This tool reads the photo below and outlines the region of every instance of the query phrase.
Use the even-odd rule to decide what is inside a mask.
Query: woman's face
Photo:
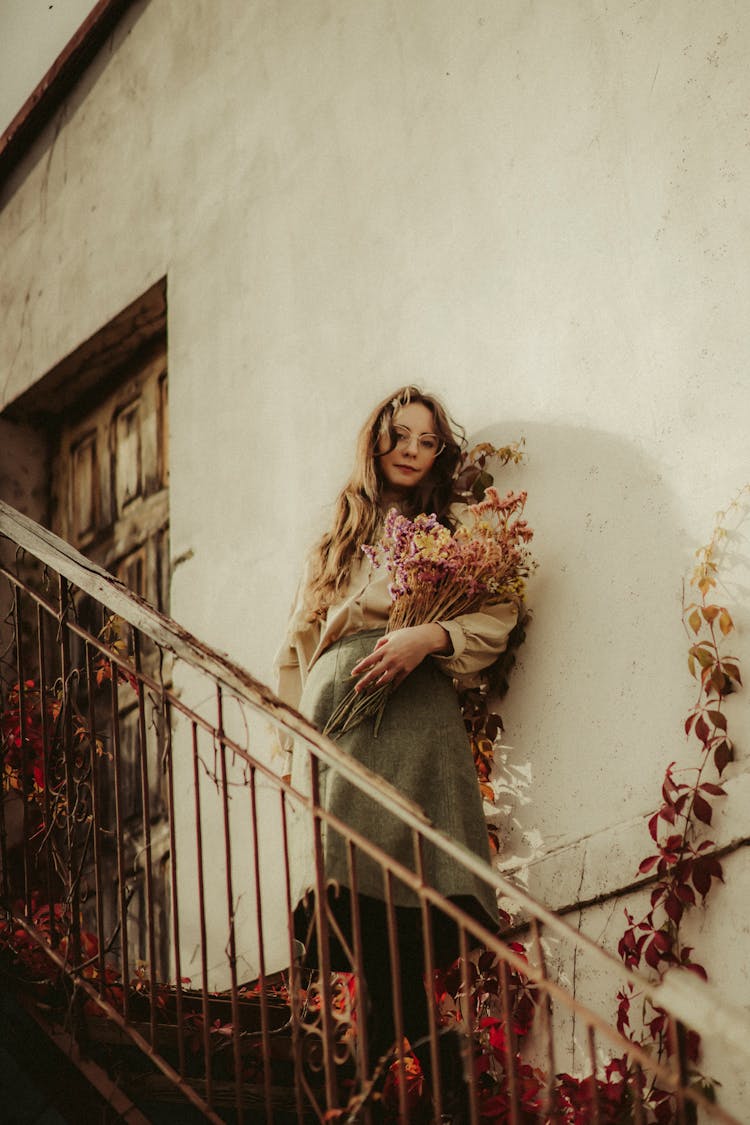
[[[398,437],[397,444],[390,450],[387,436],[382,436],[377,446],[378,462],[384,483],[396,492],[408,491],[418,485],[429,473],[442,446],[442,440],[436,435],[434,420],[431,410],[421,402],[407,404],[396,411],[393,418],[393,427]],[[430,436],[437,441],[429,442]],[[430,449],[430,444],[436,448]]]

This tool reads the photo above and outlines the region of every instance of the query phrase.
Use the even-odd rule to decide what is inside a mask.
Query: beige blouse
[[[391,601],[388,590],[389,576],[384,565],[376,566],[363,554],[353,566],[345,597],[329,609],[324,622],[306,621],[302,598],[308,574],[306,566],[292,610],[287,635],[274,661],[277,694],[286,703],[297,709],[309,669],[324,650],[341,638],[357,632],[384,627],[387,623]],[[460,686],[469,687],[478,682],[478,673],[493,662],[497,655],[505,649],[508,637],[517,620],[517,610],[514,604],[505,602],[484,607],[481,611],[465,614],[439,623],[448,633],[452,646],[451,654],[432,656],[445,674],[459,681]],[[452,505],[451,516],[458,522],[465,522],[466,505]]]

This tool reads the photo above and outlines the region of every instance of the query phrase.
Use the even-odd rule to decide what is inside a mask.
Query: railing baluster
[[[556,1073],[552,1008],[552,1002],[549,990],[545,988],[541,1008],[543,1020],[543,1030],[546,1048],[547,1060],[543,1106],[543,1110],[552,1125],[557,1125],[558,1115],[554,1090],[554,1077]],[[543,982],[547,981],[546,963],[542,945],[540,929],[536,919],[534,919],[531,926],[536,960]]]
[[[68,628],[70,590],[66,578],[59,576],[59,640],[61,659],[62,701],[62,733],[65,770],[65,781],[67,805],[66,828],[69,886],[68,899],[70,911],[70,935],[69,954],[73,965],[77,967],[81,961],[81,942],[80,923],[79,860],[75,834],[75,824],[72,813],[77,802],[72,719],[70,639]]]
[[[228,937],[233,1037],[234,1072],[237,1118],[239,1125],[244,1122],[244,1113],[242,1081],[242,1067],[240,1043],[240,1017],[238,991],[235,919],[235,904],[233,890],[232,859],[227,762],[227,749],[224,737],[223,704],[223,694],[221,685],[217,685],[217,726],[220,762],[224,833],[228,915],[229,933]]]
[[[508,1094],[510,1109],[510,1125],[521,1125],[517,1069],[517,1047],[509,983],[509,967],[504,958],[499,960],[501,1010],[504,1032],[504,1049]]]
[[[694,1125],[694,1112],[687,1116],[690,1111],[684,1092],[688,1088],[689,1081],[686,1048],[683,1026],[673,1017],[669,1017],[667,1023],[667,1035],[670,1053],[672,1057],[676,1083],[675,1095],[676,1109],[676,1125]]]
[[[194,719],[191,724],[193,775],[196,838],[197,877],[200,937],[201,969],[202,1031],[205,1066],[206,1100],[209,1107],[213,1107],[213,1073],[210,1038],[210,1013],[208,999],[208,957],[203,844],[198,734],[197,724]]]
[[[312,818],[315,883],[315,913],[321,998],[321,1017],[325,1094],[328,1111],[338,1109],[338,1098],[333,1039],[332,997],[330,971],[329,929],[327,911],[327,889],[325,877],[321,831],[320,790],[317,756],[310,748],[306,748],[309,758],[311,789],[311,800],[310,813]]]
[[[600,1125],[600,1105],[598,1084],[597,1077],[597,1053],[594,1028],[589,1024],[587,1030],[587,1035],[589,1060],[591,1068],[590,1087],[591,1107],[591,1125]]]
[[[42,750],[42,766],[43,788],[46,883],[50,944],[52,949],[57,949],[59,942],[54,889],[54,863],[51,788],[51,745],[47,701],[48,689],[46,647],[44,641],[45,623],[46,619],[41,605],[37,602],[37,655],[39,671],[40,720]]]
[[[112,724],[115,822],[115,834],[118,892],[118,904],[120,939],[120,957],[122,988],[122,1013],[125,1020],[129,1020],[130,1000],[130,972],[128,918],[127,878],[124,839],[123,810],[123,789],[118,680],[120,671],[111,657],[108,662],[110,687],[110,720]]]
[[[357,865],[354,845],[351,840],[347,840],[346,844],[349,885],[351,893],[351,918],[353,963],[356,991],[357,1021],[357,1073],[360,1086],[369,1079],[369,1036],[370,1000],[364,970],[361,917],[358,884]]]
[[[5,790],[4,786],[0,792],[0,831],[0,863],[2,870],[2,898],[4,902],[9,902],[11,898],[11,890],[9,878],[8,853],[8,844],[6,816]],[[4,714],[9,710],[5,681],[3,677],[0,681],[0,704]]]
[[[286,790],[283,785],[279,789],[282,835],[282,853],[283,857],[285,898],[289,949],[289,999],[291,1018],[291,1030],[296,1114],[298,1125],[304,1125],[302,1040],[300,995],[301,991],[301,973],[297,955],[297,947],[294,928],[293,908],[291,898],[291,872],[290,865]]]
[[[91,760],[92,823],[93,831],[93,850],[96,924],[97,930],[99,989],[103,992],[105,985],[105,958],[104,905],[102,891],[102,848],[99,788],[99,759],[97,743],[97,729],[95,703],[96,680],[93,667],[93,658],[90,646],[86,642],[85,651],[86,684],[88,700],[88,710],[89,740]]]
[[[172,916],[172,928],[175,988],[175,1004],[178,1046],[179,1073],[184,1076],[186,1065],[180,930],[180,915],[178,885],[178,861],[175,823],[176,813],[174,795],[173,752],[171,711],[166,695],[162,694],[161,704],[163,731],[165,742],[164,756],[166,766],[167,794],[166,792],[170,858],[170,881]]]
[[[386,868],[383,872],[388,942],[391,967],[391,987],[393,1010],[398,1081],[398,1095],[399,1111],[402,1121],[408,1121],[404,1044],[404,1026],[401,981],[402,967],[398,936],[398,927],[393,896],[393,878],[390,870]]]
[[[439,1030],[435,1001],[435,949],[431,907],[424,895],[420,895],[420,907],[425,969],[425,984],[427,989],[428,1021],[430,1041],[430,1062],[432,1074],[433,1113],[436,1121],[440,1121],[443,1114],[442,1079],[439,1054]],[[412,835],[415,866],[415,872],[421,884],[425,884],[424,851],[422,834],[415,828]]]
[[[643,1087],[644,1081],[642,1069],[636,1062],[632,1068],[629,1083],[632,1096],[634,1114],[633,1119],[633,1125],[646,1125],[646,1120],[644,1111],[643,1094]]]
[[[28,743],[25,668],[23,649],[23,632],[20,588],[16,587],[14,591],[14,612],[16,647],[16,669],[18,689],[18,749],[20,766],[21,792],[23,804],[23,896],[26,919],[32,919],[32,899],[29,849],[30,834],[29,809],[30,793],[28,773],[32,758],[32,751]]]
[[[134,661],[136,672],[136,686],[138,711],[137,728],[137,743],[141,784],[141,820],[143,831],[142,859],[145,878],[149,984],[150,1038],[152,1046],[156,1047],[157,1025],[156,941],[154,907],[153,870],[147,731],[146,726],[146,702],[141,662],[141,648],[140,633],[137,629],[133,631]]]
[[[475,1032],[473,1004],[469,966],[469,950],[466,929],[461,923],[459,929],[459,942],[463,993],[465,998],[465,1017],[466,1025],[461,1044],[461,1051],[463,1067],[463,1076],[468,1086],[470,1118],[471,1125],[479,1125],[480,1120],[473,1045]]]
[[[251,766],[250,773],[250,797],[253,855],[253,872],[255,887],[256,929],[258,940],[259,972],[258,978],[261,1014],[261,1029],[263,1049],[263,1069],[266,1106],[266,1121],[271,1125],[273,1120],[271,1084],[271,1053],[269,1033],[269,1021],[266,988],[265,953],[263,927],[263,910],[261,888],[260,850],[259,841],[256,784],[256,770]]]

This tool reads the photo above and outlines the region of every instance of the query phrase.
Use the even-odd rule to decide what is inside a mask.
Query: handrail
[[[744,1012],[728,1007],[714,991],[687,972],[672,971],[662,984],[655,984],[626,967],[623,963],[487,865],[467,849],[434,827],[419,807],[393,787],[356,762],[271,691],[223,653],[207,645],[126,588],[124,584],[59,538],[0,500],[0,534],[58,574],[168,652],[230,689],[249,707],[281,729],[302,739],[317,761],[346,774],[347,779],[406,824],[421,837],[485,881],[533,921],[532,928],[541,927],[574,948],[585,951],[592,964],[618,988],[631,987],[699,1033],[704,1030],[705,1014],[712,1007],[723,1012],[722,1020],[712,1020],[711,1034],[750,1057],[750,1020]],[[205,723],[217,743],[243,759],[252,771],[272,780],[280,793],[303,801],[316,817],[323,812],[314,799],[301,797],[265,763],[257,759],[218,726]],[[400,864],[392,860],[387,866],[403,884],[418,890],[424,903],[435,903],[473,932],[485,936],[488,948],[500,949],[496,939],[485,933]],[[365,838],[329,817],[333,828],[348,831],[348,839],[365,853],[376,854]],[[92,646],[105,651],[95,637],[73,623],[68,627]],[[183,709],[179,697],[153,682],[175,710]],[[601,1018],[588,1011],[589,1026],[608,1033]],[[505,949],[505,962],[519,970],[524,963]],[[115,654],[106,650],[112,665],[127,663]],[[538,976],[533,966],[526,964],[525,971],[531,980]],[[16,580],[9,568],[0,566],[0,571],[12,582]],[[547,980],[550,995],[558,995],[559,987]],[[139,672],[141,680],[148,685],[148,674]],[[718,1120],[733,1120],[719,1111]],[[48,612],[55,613],[55,607],[47,603]],[[43,595],[33,595],[40,604]]]
[[[376,792],[385,809],[400,813],[411,827],[418,827],[425,838],[493,885],[497,890],[549,930],[592,955],[599,968],[613,975],[620,986],[631,984],[656,1004],[663,1004],[664,988],[633,972],[619,960],[496,871],[488,871],[485,864],[461,844],[434,828],[420,808],[388,783],[352,759],[297,712],[225,654],[200,641],[173,620],[165,616],[97,564],[88,559],[64,541],[0,500],[0,531],[70,581],[179,658],[193,664],[222,681],[254,708],[294,735],[298,734],[314,747],[319,760],[332,767],[347,770],[348,778],[367,794]],[[739,1022],[739,1036],[750,1046],[750,1019],[735,1011],[733,1022]],[[233,751],[255,766],[239,743],[231,745]],[[685,986],[688,990],[696,977],[686,973]],[[688,1005],[684,1021],[692,1027]],[[730,1041],[736,1042],[738,1035],[729,1032]]]

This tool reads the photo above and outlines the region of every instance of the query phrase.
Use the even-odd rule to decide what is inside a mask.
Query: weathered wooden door
[[[122,579],[130,587],[162,611],[168,611],[168,528],[169,524],[167,378],[164,346],[124,379],[99,389],[97,396],[72,408],[61,425],[53,474],[53,529],[64,539]]]
[[[68,408],[57,430],[52,477],[52,530],[122,580],[128,587],[165,613],[169,608],[169,469],[166,353],[163,338],[140,362],[132,362],[124,375],[102,377],[94,391]],[[119,696],[119,809],[125,832],[129,946],[134,956],[147,961],[148,916],[144,864],[150,861],[153,880],[153,916],[156,939],[157,972],[163,978],[168,971],[168,912],[169,860],[161,764],[163,718],[150,695],[145,696],[145,733],[139,726],[137,696],[125,682]],[[103,760],[98,764],[102,775],[100,819],[106,827],[103,846],[106,931],[116,934],[118,866],[114,836],[115,804],[111,770]],[[141,743],[145,736],[151,849],[144,848]],[[95,618],[93,605],[82,599],[75,608],[79,621],[94,635],[109,624]],[[140,653],[143,669],[157,680],[164,670],[157,667],[156,654],[145,649]],[[112,625],[123,642],[131,644],[129,630],[122,622]],[[107,753],[112,755],[112,716],[108,716]],[[74,655],[73,664],[83,659],[82,651]],[[88,867],[83,880],[94,876]]]

